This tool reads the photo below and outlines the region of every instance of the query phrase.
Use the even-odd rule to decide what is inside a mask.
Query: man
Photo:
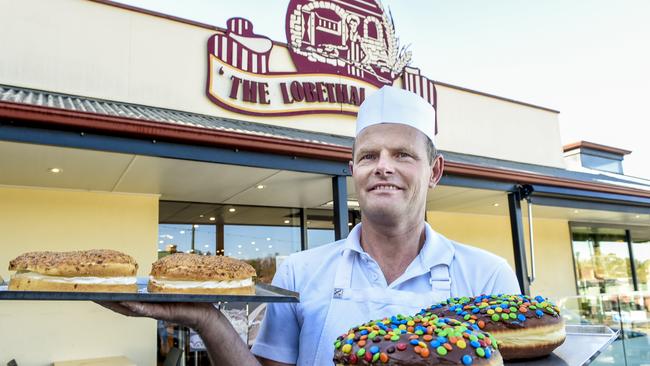
[[[396,314],[412,314],[427,306],[452,296],[470,296],[485,293],[520,293],[516,277],[505,260],[482,250],[456,243],[433,231],[424,220],[428,190],[435,187],[443,173],[444,158],[436,153],[434,143],[435,110],[414,93],[391,87],[384,87],[368,97],[361,107],[357,119],[357,133],[350,166],[362,214],[362,221],[350,233],[348,238],[321,247],[291,255],[281,266],[274,277],[273,284],[300,293],[300,304],[269,304],[263,324],[251,354],[221,314],[209,305],[171,305],[128,303],[104,305],[126,315],[155,317],[191,326],[203,337],[213,364],[252,365],[259,363],[263,365],[332,365],[334,339],[352,326],[366,321]]]

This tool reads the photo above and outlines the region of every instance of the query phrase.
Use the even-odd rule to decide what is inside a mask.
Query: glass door
[[[634,291],[631,268],[629,248],[625,229],[619,228],[611,228],[592,226],[585,226],[573,225],[571,229],[576,275],[579,295],[616,294]]]

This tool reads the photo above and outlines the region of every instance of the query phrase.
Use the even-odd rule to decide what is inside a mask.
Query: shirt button
[[[372,276],[372,279],[376,281],[378,279],[378,275],[376,273],[372,273],[371,278]]]

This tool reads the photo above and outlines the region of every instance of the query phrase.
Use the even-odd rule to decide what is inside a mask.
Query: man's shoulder
[[[325,271],[329,271],[336,267],[334,266],[337,259],[341,258],[341,253],[345,240],[341,240],[324,245],[291,254],[285,261],[284,265],[288,266],[294,277],[297,282],[308,283],[312,277],[323,275]]]

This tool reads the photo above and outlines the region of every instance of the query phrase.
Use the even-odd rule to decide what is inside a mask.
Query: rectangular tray
[[[615,341],[618,336],[618,331],[614,331],[606,326],[600,325],[566,325],[566,340],[561,346],[554,350],[550,356],[536,360],[529,360],[517,362],[505,362],[504,365],[509,366],[521,365],[540,366],[586,366],[596,359],[605,348]]]
[[[255,295],[207,295],[185,294],[151,293],[147,292],[146,282],[138,281],[138,293],[132,293],[53,292],[37,291],[9,291],[6,285],[0,285],[0,300],[33,300],[56,301],[129,301],[152,302],[206,302],[210,303],[225,302],[251,302],[260,303],[283,302],[299,302],[299,294],[270,285],[266,284],[255,284]]]

